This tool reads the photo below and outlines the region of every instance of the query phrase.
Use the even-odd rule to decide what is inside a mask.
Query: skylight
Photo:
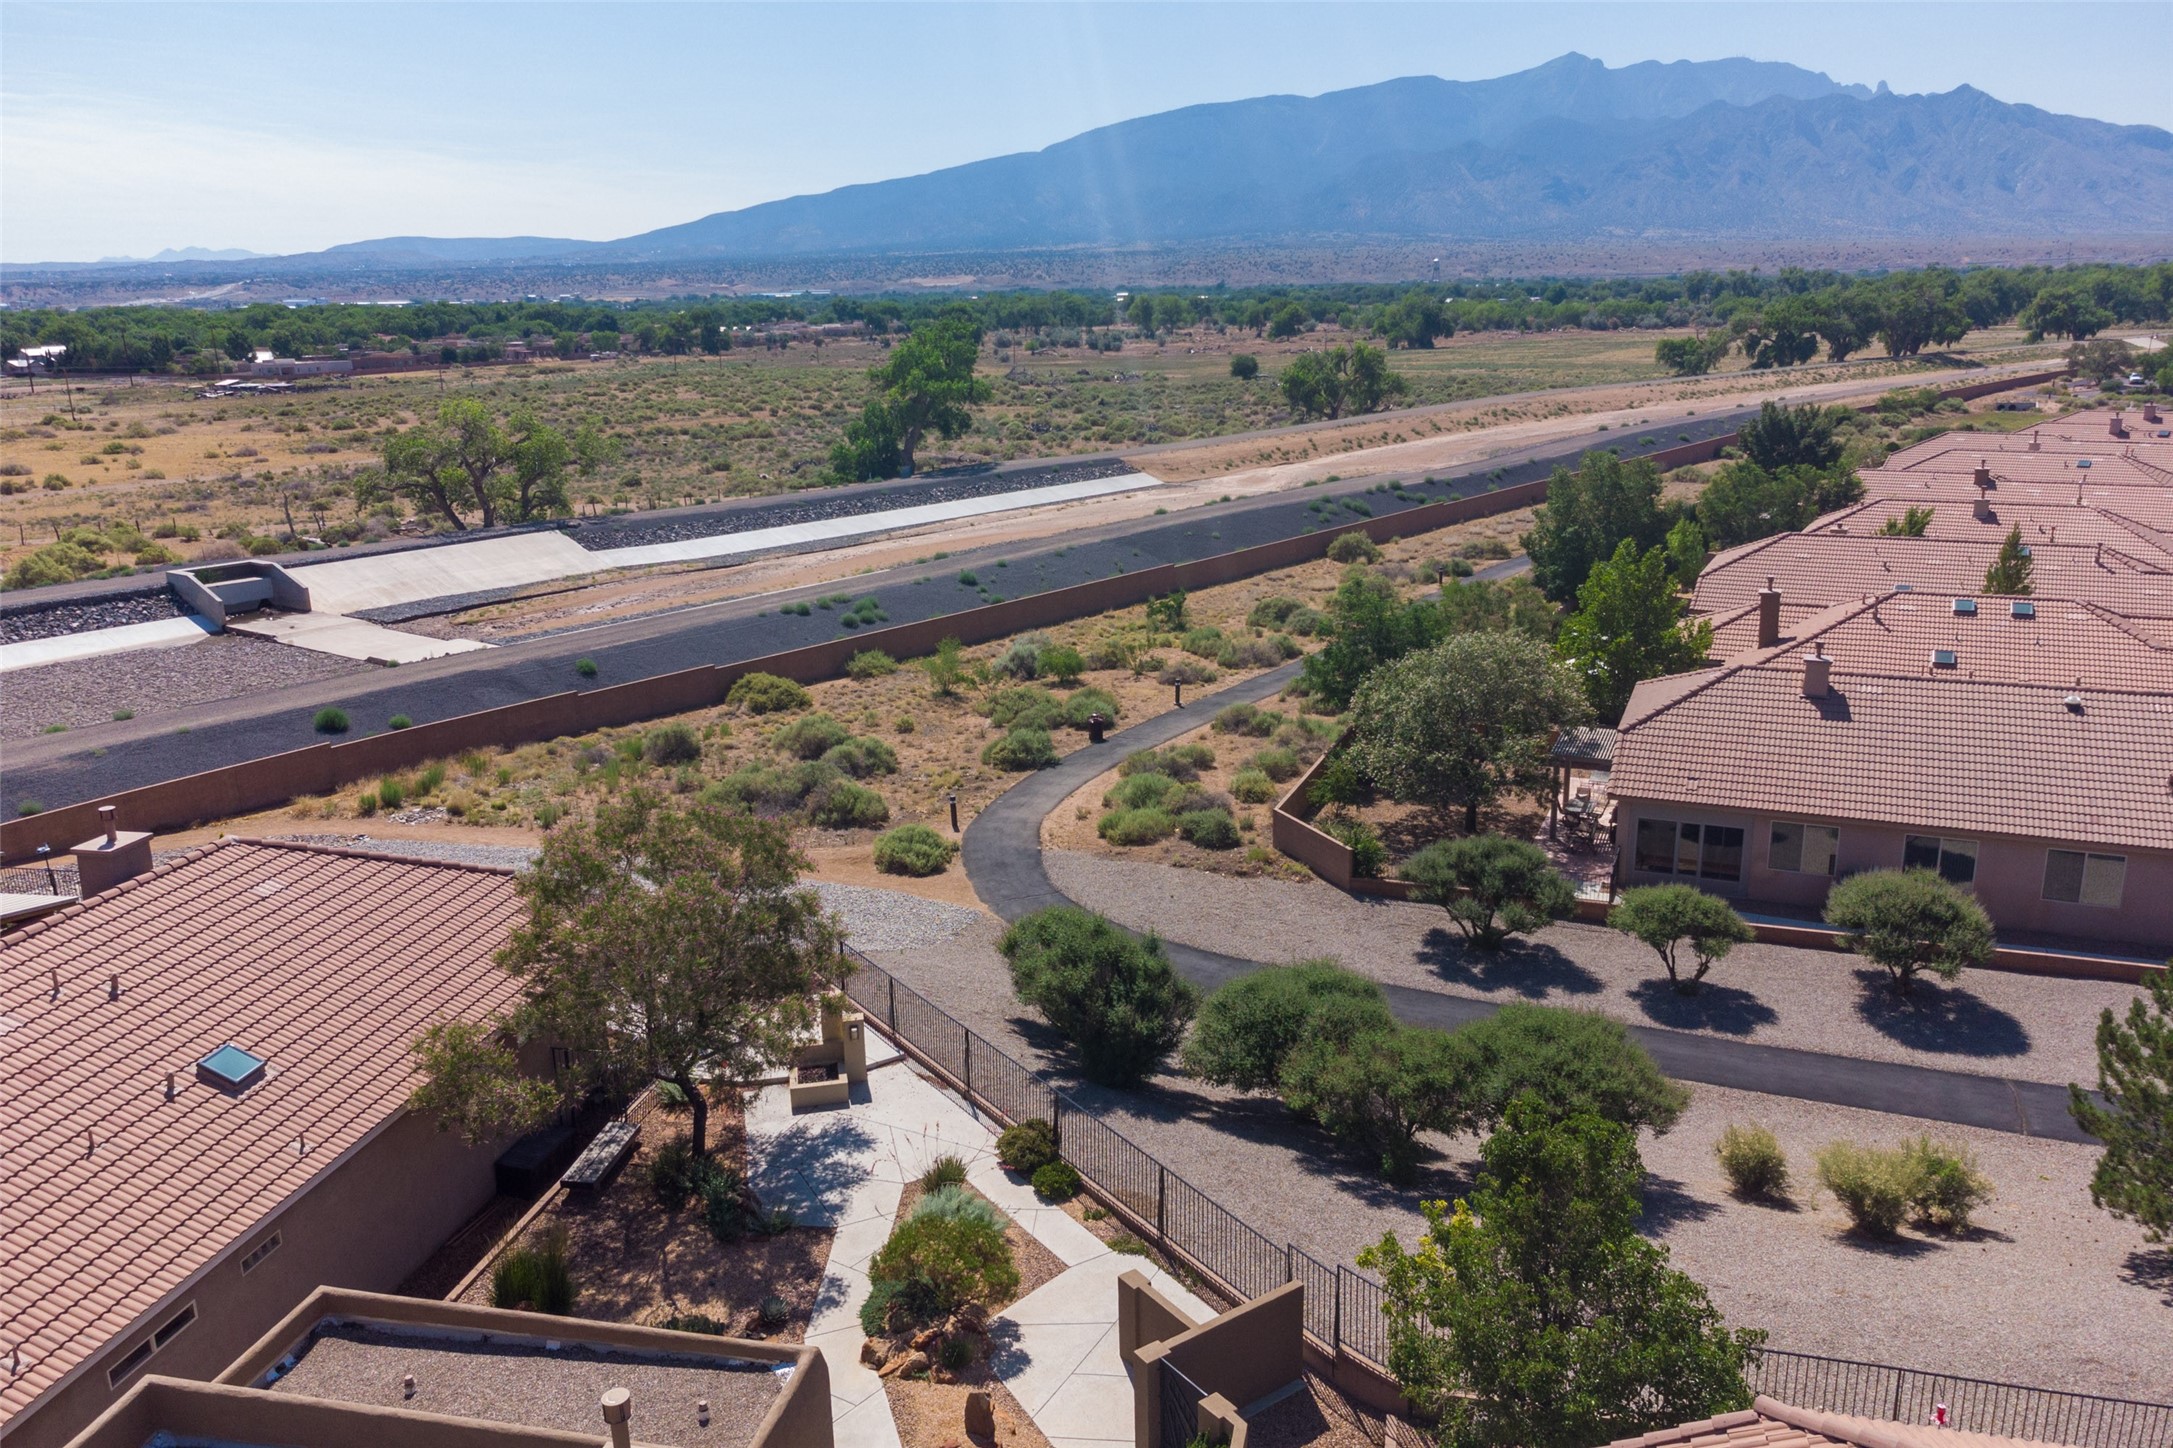
[[[263,1080],[268,1061],[230,1043],[220,1046],[197,1062],[196,1073],[199,1081],[237,1095]]]
[[[1976,600],[1969,598],[1958,598],[1953,601],[1952,608],[1953,614],[1958,617],[1975,617],[1978,611],[1978,606]]]
[[[2036,617],[2035,603],[2028,600],[2016,600],[2011,603],[2011,618],[2018,620],[2030,620]]]
[[[2087,469],[2091,468],[2093,464],[2093,460],[2085,458],[2075,460],[2075,466],[2079,469]]]
[[[1956,651],[1947,649],[1940,649],[1932,651],[1932,667],[1950,669],[1958,666],[1958,655]]]

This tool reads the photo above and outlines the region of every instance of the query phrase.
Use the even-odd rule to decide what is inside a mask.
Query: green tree
[[[1129,298],[1126,315],[1127,319],[1143,336],[1151,338],[1156,330],[1156,305],[1154,296],[1142,293]]]
[[[1468,1203],[1425,1202],[1426,1236],[1408,1253],[1392,1233],[1358,1258],[1386,1280],[1390,1370],[1421,1410],[1439,1415],[1445,1442],[1457,1448],[1584,1448],[1746,1407],[1751,1397],[1746,1377],[1764,1339],[1763,1332],[1729,1329],[1699,1283],[1668,1265],[1668,1251],[1639,1235],[1643,1167],[1628,1129],[1587,1115],[1558,1121],[1525,1104],[1482,1147],[1482,1166]]]
[[[1756,939],[1753,929],[1723,899],[1685,884],[1634,887],[1625,891],[1607,919],[1610,926],[1645,943],[1659,956],[1676,991],[1694,995],[1713,964],[1728,955],[1735,945]],[[1696,967],[1686,980],[1677,954],[1687,944]]]
[[[1529,578],[1520,575],[1503,580],[1475,579],[1456,584],[1444,583],[1442,595],[1430,606],[1439,619],[1438,636],[1422,629],[1413,632],[1431,638],[1478,631],[1512,631],[1543,642],[1551,641],[1558,626],[1558,614]]]
[[[1987,568],[1982,588],[1986,594],[2001,596],[2026,596],[2033,592],[2033,565],[2029,550],[2023,542],[2020,527],[2015,525],[2003,541],[1995,561]]]
[[[526,412],[515,414],[511,433],[496,421],[481,400],[458,397],[442,403],[434,419],[388,437],[383,446],[383,469],[390,488],[420,509],[441,516],[455,528],[465,530],[472,514],[484,528],[567,511],[562,476],[569,449],[562,436]]]
[[[1453,1037],[1437,1029],[1381,1026],[1369,1011],[1345,1001],[1316,1014],[1310,1034],[1289,1053],[1282,1075],[1283,1097],[1292,1110],[1311,1119],[1343,1143],[1375,1157],[1389,1180],[1408,1180],[1421,1154],[1419,1134],[1429,1131],[1452,1135],[1469,1128],[1458,1051]]]
[[[1199,1002],[1196,990],[1173,971],[1158,939],[1137,937],[1098,915],[1066,905],[1037,911],[1016,921],[999,941],[1019,1000],[1033,1008],[1077,1050],[1083,1074],[1097,1083],[1115,1087],[1133,1087],[1155,1073],[1178,1046]]]
[[[1384,307],[1374,316],[1373,329],[1392,347],[1431,349],[1436,339],[1453,335],[1455,327],[1439,300],[1426,290],[1415,290]]]
[[[513,521],[527,521],[568,515],[573,509],[565,485],[565,472],[573,453],[566,438],[559,431],[540,422],[532,412],[524,408],[509,417],[508,455],[514,472],[512,508]]]
[[[1995,943],[1990,918],[1969,894],[1927,869],[1867,871],[1837,883],[1829,892],[1824,911],[1825,921],[1843,931],[1842,944],[1887,970],[1898,994],[1911,994],[1917,976],[1926,969],[1950,981],[1966,967],[1982,966],[1991,958]]]
[[[1458,635],[1376,670],[1352,697],[1350,756],[1358,769],[1394,799],[1442,808],[1462,806],[1467,832],[1477,833],[1480,808],[1507,791],[1542,787],[1549,778],[1544,761],[1556,728],[1583,722],[1589,712],[1576,676],[1539,642],[1517,633],[1485,632]]]
[[[2056,285],[2042,288],[2016,319],[2034,341],[2049,336],[2069,338],[2078,341],[2094,336],[2116,320],[2111,313],[2098,305],[2087,289],[2073,285]]]
[[[1688,619],[1688,601],[1678,592],[1665,548],[1640,552],[1634,541],[1623,539],[1612,558],[1595,566],[1578,593],[1578,608],[1563,623],[1555,644],[1555,654],[1575,671],[1597,718],[1618,721],[1637,682],[1702,667],[1713,643],[1710,622]]]
[[[1369,1014],[1372,1027],[1385,1030],[1394,1026],[1380,985],[1326,958],[1287,966],[1266,966],[1228,983],[1207,998],[1182,1052],[1186,1071],[1208,1082],[1247,1091],[1274,1089],[1279,1084],[1287,1057],[1309,1037],[1322,1010],[1335,1002]]]
[[[1613,555],[1624,538],[1634,541],[1640,550],[1662,545],[1674,520],[1659,505],[1662,484],[1658,468],[1647,459],[1624,460],[1607,451],[1586,452],[1574,472],[1559,466],[1550,479],[1546,502],[1534,511],[1533,527],[1522,537],[1535,580],[1549,599],[1564,606],[1573,601],[1594,564]]]
[[[1274,311],[1267,324],[1267,336],[1272,339],[1284,339],[1297,335],[1306,329],[1311,320],[1304,307],[1295,301],[1285,303]]]
[[[952,697],[966,676],[967,668],[962,643],[955,636],[942,639],[932,654],[918,662],[929,679],[936,697]]]
[[[1513,1002],[1457,1031],[1466,1103],[1477,1125],[1496,1125],[1519,1098],[1534,1100],[1557,1119],[1586,1112],[1627,1127],[1663,1134],[1675,1124],[1690,1099],[1687,1089],[1666,1078],[1621,1024],[1595,1012]]]
[[[1238,353],[1231,357],[1229,366],[1231,377],[1245,382],[1256,378],[1259,372],[1259,361],[1257,356],[1247,353]]]
[[[1329,618],[1328,643],[1303,661],[1298,684],[1322,709],[1340,710],[1347,706],[1358,687],[1377,668],[1441,638],[1445,623],[1443,611],[1424,603],[1405,603],[1393,583],[1358,566],[1348,569],[1324,610]]]
[[[1575,913],[1575,886],[1551,864],[1544,850],[1530,842],[1487,833],[1434,842],[1404,861],[1399,874],[1413,886],[1412,898],[1444,908],[1463,936],[1479,949],[1498,950],[1512,934],[1527,933]]]
[[[480,1145],[520,1135],[547,1120],[559,1101],[551,1084],[522,1072],[504,1025],[449,1021],[430,1026],[412,1048],[423,1081],[410,1096],[409,1107],[437,1119],[441,1129],[457,1128],[471,1144]]]
[[[1723,331],[1680,337],[1663,338],[1655,346],[1655,361],[1677,376],[1696,376],[1708,373],[1723,360],[1733,345],[1732,339]]]
[[[1694,516],[1684,516],[1670,529],[1664,544],[1669,572],[1677,587],[1686,590],[1694,589],[1697,580],[1712,552],[1710,539],[1706,530]]]
[[[1375,412],[1408,391],[1407,381],[1389,368],[1386,352],[1363,343],[1354,343],[1325,351],[1302,353],[1287,363],[1277,378],[1287,402],[1301,418],[1332,418]]]
[[[831,453],[833,470],[852,481],[911,471],[920,443],[930,434],[948,439],[962,434],[972,423],[971,406],[990,399],[993,387],[974,373],[982,332],[967,315],[946,315],[916,329],[892,348],[888,358],[868,373],[879,390]]]
[[[1889,517],[1876,532],[1881,536],[1908,537],[1923,537],[1935,515],[1931,507],[1906,506],[1900,515]]]
[[[782,824],[718,805],[669,803],[653,791],[639,788],[601,804],[589,822],[566,821],[548,835],[536,863],[518,879],[525,914],[498,959],[523,987],[508,1028],[520,1039],[568,1047],[575,1066],[553,1084],[561,1102],[580,1101],[594,1084],[625,1088],[662,1080],[676,1086],[691,1108],[690,1139],[697,1154],[707,1154],[707,1083],[742,1080],[783,1059],[812,1018],[813,993],[841,967],[841,940],[815,892],[797,886],[805,864]],[[482,1070],[469,1052],[459,1073],[434,1073],[426,1087],[443,1119],[470,1127],[503,1100],[510,1052]]]
[[[2081,1127],[2105,1146],[2090,1183],[2093,1203],[2119,1218],[2140,1224],[2153,1244],[2173,1236],[2173,968],[2149,978],[2143,994],[2130,1002],[2123,1022],[2109,1008],[2102,1011],[2096,1034],[2101,1104],[2078,1085],[2071,1085],[2070,1110]]]
[[[1837,435],[1838,425],[1849,416],[1847,409],[1807,404],[1793,406],[1767,401],[1761,404],[1759,414],[1739,429],[1737,445],[1747,460],[1771,474],[1792,465],[1826,470],[1841,462],[1845,445]]]

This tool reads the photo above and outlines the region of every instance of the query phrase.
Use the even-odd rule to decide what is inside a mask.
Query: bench
[[[594,1189],[602,1185],[630,1154],[639,1136],[639,1127],[623,1119],[615,1119],[606,1124],[560,1177],[561,1184],[574,1189]]]

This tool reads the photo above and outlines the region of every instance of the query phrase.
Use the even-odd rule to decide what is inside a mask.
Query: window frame
[[[142,1370],[181,1333],[197,1321],[198,1315],[196,1302],[192,1300],[186,1303],[121,1359],[108,1368],[106,1373],[109,1389],[114,1389]]]
[[[1775,818],[1769,821],[1768,848],[1768,868],[1776,872],[1810,875],[1831,880],[1838,876],[1839,827],[1800,820]],[[1803,853],[1813,831],[1822,832],[1828,839],[1826,868],[1821,871],[1807,870],[1802,863]],[[1779,864],[1777,834],[1786,827],[1797,831],[1796,850],[1797,865]]]
[[[1748,858],[1750,832],[1746,826],[1682,820],[1640,815],[1633,838],[1633,868],[1642,873],[1663,875],[1680,880],[1709,880],[1719,884],[1742,886]],[[1735,861],[1734,874],[1709,873],[1706,867],[1711,850],[1732,850]],[[1664,852],[1656,848],[1648,849],[1647,832],[1667,832],[1667,843]],[[1716,843],[1711,837],[1716,831],[1734,835],[1731,843]],[[1647,864],[1645,860],[1661,858],[1663,852],[1667,862],[1664,867]],[[1682,868],[1686,849],[1689,853],[1691,869]]]
[[[2119,909],[2124,898],[2127,855],[2048,847],[2043,875],[2041,879],[2041,900],[2096,909]],[[2081,862],[2076,877],[2077,895],[2072,899],[2051,893],[2053,859],[2059,856],[2074,857]],[[2117,885],[2110,900],[2095,900],[2090,898],[2091,865],[2098,863],[2108,863],[2118,866]]]
[[[1959,887],[1973,887],[1981,851],[1981,841],[1959,837],[1948,837],[1925,834],[1904,834],[1903,867],[1929,869],[1944,880]],[[1911,849],[1928,840],[1937,848],[1930,864],[1910,864],[1909,857]],[[1967,878],[1958,878],[1948,870],[1947,863],[1950,853],[1955,859],[1967,858],[1969,865]]]

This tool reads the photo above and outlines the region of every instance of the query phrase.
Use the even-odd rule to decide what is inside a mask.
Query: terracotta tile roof
[[[1693,612],[1716,615],[1752,604],[1771,576],[1788,604],[1828,604],[1890,591],[1905,583],[1915,591],[1949,595],[1978,591],[1998,551],[1998,540],[1970,542],[1936,538],[1877,537],[1817,532],[1778,534],[1717,556],[1699,577],[1693,596]],[[2173,566],[2108,546],[2032,545],[2034,596],[2087,599],[2129,616],[2162,617],[2173,613]]]
[[[1751,1408],[1620,1441],[1607,1448],[2048,1448],[2042,1444],[1969,1431],[1963,1426],[1944,1427],[1922,1426],[1800,1408],[1760,1395]]]
[[[1619,732],[1612,777],[1617,796],[1828,819],[2160,850],[2173,843],[2173,691],[2101,687],[2082,689],[2079,708],[2065,706],[2070,687],[1965,677],[1957,670],[1893,669],[1836,655],[1830,695],[1814,700],[1801,695],[1801,649],[1783,646],[1716,669],[1645,682],[1634,691]]]
[[[2150,494],[2141,493],[2114,506],[2075,505],[2070,501],[2052,503],[2016,501],[2009,489],[1994,493],[1988,518],[1975,516],[1973,487],[1969,496],[1932,499],[1880,498],[1818,518],[1804,532],[1874,535],[1890,520],[1899,520],[1910,507],[1930,507],[1932,517],[1922,536],[1935,540],[1987,543],[1996,548],[2012,528],[2018,527],[2031,546],[2105,544],[2147,560],[2153,567],[2173,569],[2173,534],[2164,530],[2173,524],[2173,488]]]
[[[0,1342],[20,1349],[23,1369],[0,1384],[0,1422],[14,1416],[256,1229],[257,1225],[400,1112],[416,1081],[408,1046],[426,1025],[449,1018],[484,1019],[513,1003],[516,982],[493,963],[518,911],[510,872],[293,845],[225,840],[0,940],[0,1031],[8,1078],[0,1208]],[[267,1078],[238,1097],[196,1081],[197,1060],[229,1042],[269,1061]]]

